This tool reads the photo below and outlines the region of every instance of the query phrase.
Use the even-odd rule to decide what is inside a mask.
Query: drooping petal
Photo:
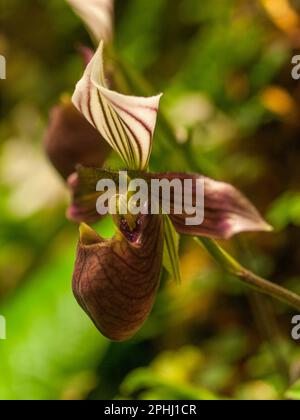
[[[196,236],[204,236],[219,239],[228,239],[241,232],[268,231],[273,229],[265,222],[260,214],[245,196],[230,184],[219,182],[203,176],[195,174],[169,173],[157,174],[129,173],[132,180],[135,176],[142,177],[148,181],[150,190],[151,180],[163,180],[170,181],[177,180],[182,187],[174,195],[174,189],[170,188],[170,217],[178,233]],[[95,186],[103,171],[83,168],[74,177],[77,183],[73,185],[73,202],[71,208],[75,221],[97,220],[96,201],[99,196]],[[203,212],[202,223],[187,226],[187,219],[196,214],[196,209],[200,217]],[[178,201],[185,205],[181,214],[175,214],[175,205]],[[161,207],[165,205],[162,193],[151,198],[158,201]],[[201,198],[202,189],[197,187],[200,182],[203,186],[204,202]],[[183,194],[191,198],[187,202]]]
[[[139,170],[143,170],[147,168],[152,148],[152,142],[157,118],[157,114],[161,95],[146,98],[123,95],[108,89],[106,85],[103,67],[103,43],[101,43],[93,58],[87,67],[82,78],[77,85],[73,97],[73,103],[77,108],[100,133],[110,145],[122,158],[128,169]]]
[[[163,225],[161,216],[141,216],[138,220],[135,231],[131,232],[123,220],[120,224],[120,233],[110,240],[104,240],[85,224],[81,228],[81,237],[79,243],[73,279],[73,289],[75,297],[80,305],[90,317],[103,335],[114,341],[123,341],[129,339],[140,329],[152,310],[159,284],[163,250]]]
[[[244,232],[268,231],[273,230],[271,226],[267,224],[254,206],[243,194],[230,184],[213,180],[204,176],[193,174],[172,173],[166,174],[152,174],[150,179],[167,180],[169,181],[178,180],[182,183],[182,190],[186,197],[181,196],[181,191],[175,192],[171,189],[171,212],[170,217],[177,231],[182,234],[197,236],[203,236],[218,239],[229,239],[236,234]],[[191,218],[192,212],[200,214],[203,213],[203,219],[202,223],[193,225],[187,225],[187,219]],[[181,214],[175,214],[174,205],[178,200],[184,203],[186,207]],[[198,188],[200,182],[203,185],[204,201],[200,198],[202,187]],[[163,200],[160,196],[160,203],[163,204]],[[192,198],[186,202],[187,196]],[[190,182],[185,184],[185,180]]]
[[[71,102],[59,105],[52,109],[50,116],[50,121],[44,137],[44,147],[49,158],[52,163],[57,170],[65,179],[74,172],[78,164],[94,167],[101,167],[107,158],[110,150],[107,144],[95,128],[91,126],[88,122],[76,109]]]
[[[76,13],[83,21],[97,42],[98,41],[103,40],[107,42],[111,41],[113,34],[113,26],[114,4],[114,0],[67,0]]]

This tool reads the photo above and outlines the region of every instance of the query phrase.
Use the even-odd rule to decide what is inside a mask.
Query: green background
[[[7,319],[7,341],[0,341],[0,399],[212,399],[216,398],[263,399],[300,398],[299,387],[290,387],[300,376],[300,347],[291,338],[291,317],[296,314],[285,306],[256,295],[222,272],[202,249],[186,238],[181,241],[182,284],[178,286],[171,279],[164,281],[151,317],[135,338],[123,344],[111,343],[101,336],[76,303],[70,290],[79,227],[64,220],[69,197],[64,184],[48,162],[42,147],[43,134],[47,125],[49,111],[65,92],[71,93],[83,70],[81,58],[76,49],[79,43],[91,46],[91,41],[82,23],[63,0],[1,0],[0,51],[7,59],[7,81],[0,81],[0,312]],[[300,83],[291,78],[291,58],[300,48],[300,23],[288,17],[300,18],[299,2],[284,2],[291,16],[282,10],[281,20],[271,17],[278,1],[268,2],[272,6],[268,11],[259,0],[118,0],[116,5],[115,46],[117,53],[153,85],[153,93],[164,91],[163,105],[180,139],[191,138],[190,159],[206,174],[232,183],[246,193],[275,228],[272,234],[244,235],[224,245],[244,264],[258,273],[300,293]],[[181,155],[158,129],[151,163],[152,170],[187,170]],[[109,236],[113,233],[111,223],[105,219],[96,227],[102,235]]]

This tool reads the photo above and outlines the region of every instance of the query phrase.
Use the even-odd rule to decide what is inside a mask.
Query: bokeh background
[[[82,60],[77,51],[78,44],[92,45],[85,28],[63,0],[1,0],[0,51],[7,59],[7,81],[0,81],[0,312],[7,320],[7,341],[0,341],[0,399],[208,399],[212,398],[259,399],[300,398],[300,346],[291,339],[291,317],[296,314],[285,306],[255,294],[219,269],[204,250],[185,237],[181,242],[182,285],[178,286],[171,278],[164,280],[152,315],[138,335],[126,344],[111,343],[101,336],[76,303],[71,291],[71,281],[79,228],[65,220],[65,212],[69,198],[65,185],[48,162],[41,146],[50,111],[64,93],[71,93],[83,70]],[[163,106],[181,142],[188,140],[192,164],[210,176],[231,182],[247,194],[275,228],[272,234],[244,235],[223,245],[248,267],[300,294],[300,81],[293,80],[291,58],[300,50],[300,2],[282,0],[116,0],[115,46],[117,53],[152,85],[153,93],[164,91]],[[182,157],[158,128],[151,166],[155,170],[187,169]],[[102,235],[110,236],[113,232],[110,220],[104,220],[96,227]]]

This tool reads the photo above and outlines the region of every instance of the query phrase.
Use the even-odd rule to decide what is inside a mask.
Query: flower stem
[[[240,264],[229,254],[213,240],[206,238],[195,238],[196,242],[204,247],[214,259],[224,270],[240,279],[244,284],[266,295],[271,296],[289,305],[295,309],[300,310],[300,296],[251,272]]]

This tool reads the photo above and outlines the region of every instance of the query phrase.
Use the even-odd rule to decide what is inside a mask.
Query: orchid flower
[[[159,285],[161,270],[165,260],[176,266],[177,249],[175,232],[188,235],[227,239],[240,232],[251,231],[269,231],[270,227],[263,219],[253,205],[236,189],[231,185],[213,180],[198,174],[170,173],[156,174],[148,172],[148,168],[160,99],[161,95],[147,98],[141,97],[126,96],[109,89],[105,80],[103,60],[103,42],[99,47],[76,87],[72,102],[108,143],[122,158],[128,170],[130,178],[143,178],[148,181],[155,179],[178,180],[183,183],[187,179],[193,180],[190,193],[195,203],[197,190],[195,186],[199,180],[204,181],[205,205],[204,222],[197,226],[186,226],[185,221],[187,214],[178,215],[172,209],[168,219],[163,215],[143,215],[121,214],[114,216],[117,229],[115,237],[110,240],[104,240],[90,227],[84,223],[93,222],[100,218],[96,210],[96,202],[99,195],[96,191],[96,185],[99,179],[108,178],[117,179],[117,172],[81,167],[69,178],[69,185],[73,193],[73,201],[68,211],[68,217],[81,223],[80,236],[73,280],[73,291],[78,302],[105,336],[112,340],[120,341],[131,338],[141,327],[151,311]],[[170,202],[176,202],[175,193]],[[173,267],[174,274],[177,267]]]
[[[112,39],[113,35],[113,24],[114,4],[114,0],[67,0],[67,1],[73,9],[77,15],[81,18],[94,38],[98,43],[101,39],[109,43]]]

